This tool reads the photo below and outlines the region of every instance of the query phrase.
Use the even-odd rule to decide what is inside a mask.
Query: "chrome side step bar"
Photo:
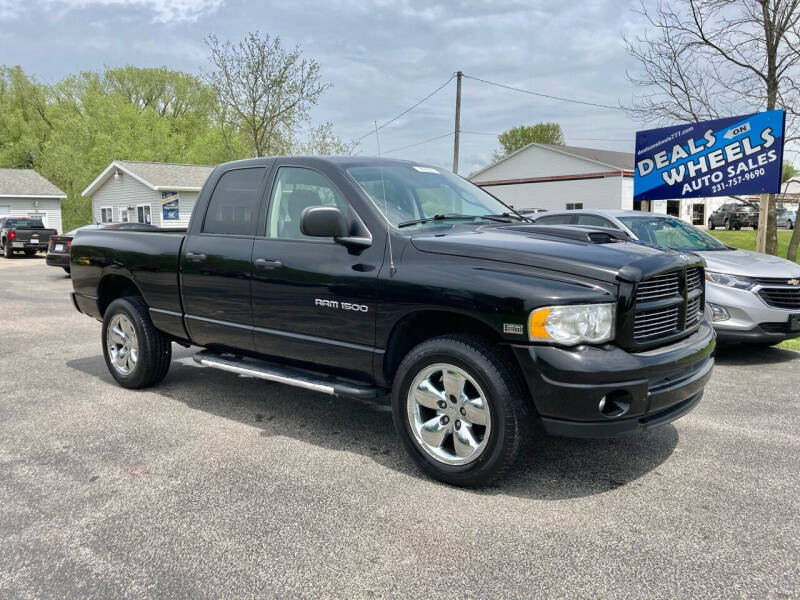
[[[321,374],[294,368],[282,366],[255,359],[227,354],[223,355],[204,350],[194,355],[193,360],[201,365],[226,371],[241,375],[249,376],[318,392],[330,395],[359,398],[375,398],[384,394],[385,390],[379,387],[356,383]]]

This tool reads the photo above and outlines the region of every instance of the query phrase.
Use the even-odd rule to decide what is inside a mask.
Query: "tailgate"
[[[49,229],[32,229],[16,228],[14,229],[16,236],[15,241],[20,242],[44,244],[47,244],[50,238],[55,232],[55,230]]]

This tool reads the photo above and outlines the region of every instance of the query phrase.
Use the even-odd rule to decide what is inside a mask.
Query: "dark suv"
[[[729,230],[739,230],[743,227],[750,227],[757,230],[759,218],[759,211],[758,207],[743,204],[731,203],[726,203],[710,215],[708,221],[708,229],[713,230],[717,227],[723,227]]]

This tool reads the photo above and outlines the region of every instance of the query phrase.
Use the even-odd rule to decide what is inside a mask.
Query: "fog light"
[[[598,409],[601,414],[608,418],[617,418],[622,416],[627,413],[631,406],[632,398],[630,393],[624,390],[617,390],[608,394],[601,399],[598,405]]]
[[[728,312],[724,307],[710,303],[707,303],[711,311],[712,317],[713,322],[725,321],[731,318]]]

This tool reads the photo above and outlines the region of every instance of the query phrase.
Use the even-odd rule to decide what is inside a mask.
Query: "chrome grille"
[[[636,302],[639,303],[659,300],[679,294],[679,272],[674,272],[666,274],[655,276],[639,284],[636,295]]]
[[[698,296],[688,301],[687,305],[686,322],[686,327],[692,326],[700,320],[701,320],[703,312],[702,301],[702,296]]]
[[[780,278],[752,278],[756,283],[761,285],[772,286],[778,285],[779,286],[785,286],[790,284],[788,282],[793,279],[785,276]],[[799,277],[794,279],[800,279]]]
[[[634,321],[634,338],[638,341],[649,341],[654,338],[666,336],[678,330],[679,320],[679,306],[673,306],[666,308],[661,308],[643,311],[636,313]]]
[[[687,286],[687,290],[691,292],[691,291],[701,287],[702,286],[703,278],[702,270],[699,268],[695,268],[687,270],[686,274]]]
[[[777,308],[786,309],[800,309],[800,288],[789,287],[779,288],[764,288],[758,291],[759,296],[769,305]]]
[[[704,272],[702,267],[693,266],[683,271],[677,271],[656,275],[639,283],[636,288],[632,324],[632,341],[638,344],[651,344],[678,336],[685,331],[694,330],[703,319],[704,301]]]

